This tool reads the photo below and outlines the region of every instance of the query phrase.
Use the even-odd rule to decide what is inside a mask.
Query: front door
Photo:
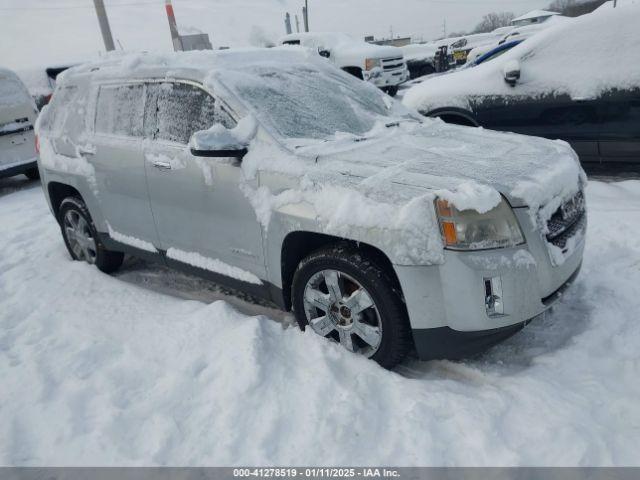
[[[147,108],[145,114],[145,133],[150,140],[145,144],[144,153],[151,202],[162,249],[167,252],[167,258],[240,280],[251,281],[252,275],[265,279],[265,271],[262,242],[262,230],[252,206],[240,188],[243,177],[239,162],[235,159],[194,157],[190,152],[187,145],[193,132],[207,129],[217,122],[232,129],[237,123],[224,107],[198,85],[180,82],[164,82],[147,84]]]
[[[543,137],[554,140],[559,139],[567,141],[578,154],[582,163],[599,162],[598,139],[600,132],[600,104],[596,99],[576,98],[564,95],[543,95],[535,97],[523,96],[487,97],[478,99],[475,106],[479,123],[486,128]]]

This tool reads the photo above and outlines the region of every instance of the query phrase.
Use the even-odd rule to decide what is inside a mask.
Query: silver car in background
[[[28,90],[15,73],[7,69],[0,68],[0,178],[23,174],[32,179],[38,178],[37,155],[33,131],[38,112]]]
[[[78,67],[65,72],[39,124],[43,188],[72,259],[94,263],[104,272],[114,272],[121,264],[125,253],[158,261],[273,301],[285,310],[293,310],[300,325],[390,369],[413,348],[422,359],[455,358],[475,353],[516,332],[550,306],[577,275],[582,260],[586,223],[583,189],[586,180],[573,151],[564,143],[448,125],[438,120],[423,119],[367,83],[361,82],[325,61],[291,49],[274,49],[123,57]]]

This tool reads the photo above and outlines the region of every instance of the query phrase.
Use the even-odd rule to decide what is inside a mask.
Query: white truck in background
[[[313,32],[311,33],[296,33],[287,35],[279,41],[279,45],[298,45],[311,49],[332,62],[338,67],[355,76],[373,84],[390,95],[395,96],[400,85],[409,79],[409,74],[402,50],[396,47],[375,45],[355,39],[346,34],[333,32],[321,33]]]

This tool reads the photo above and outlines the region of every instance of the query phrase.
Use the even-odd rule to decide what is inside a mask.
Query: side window
[[[69,104],[73,102],[77,94],[78,88],[74,86],[59,87],[55,92],[48,107],[47,106],[46,112],[40,122],[40,126],[43,131],[48,131],[52,133],[60,133],[70,111]]]
[[[143,133],[144,95],[144,84],[131,84],[133,85],[101,86],[99,91],[96,111],[95,130],[98,133],[141,137]]]
[[[287,45],[298,46],[301,44],[300,40],[289,40],[283,42],[283,45]]]
[[[145,121],[144,128],[146,137],[187,144],[193,133],[207,129],[219,122],[228,128],[233,128],[235,123],[231,116],[219,105],[217,105],[213,97],[203,90],[195,86],[181,83],[155,83],[147,85],[147,107],[144,115]]]

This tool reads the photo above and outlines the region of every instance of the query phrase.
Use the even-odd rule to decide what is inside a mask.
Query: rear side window
[[[97,133],[138,137],[143,136],[144,92],[144,84],[132,84],[131,85],[101,86],[99,91],[96,112],[95,129]]]
[[[193,85],[180,83],[155,83],[147,85],[147,104],[145,110],[145,137],[159,139],[184,144],[188,143],[193,133],[208,129],[216,123],[221,123],[228,128],[233,128],[235,123],[231,116],[224,111],[207,92]]]
[[[40,130],[47,131],[54,133],[60,133],[68,117],[74,115],[73,106],[78,93],[78,87],[73,85],[61,87],[56,90],[49,104],[41,114],[40,125]]]

